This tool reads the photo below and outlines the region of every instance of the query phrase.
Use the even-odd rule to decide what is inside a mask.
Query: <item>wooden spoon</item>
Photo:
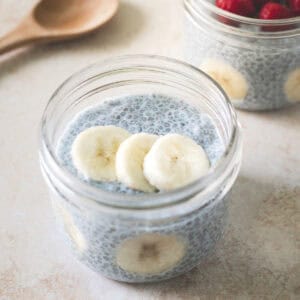
[[[90,32],[98,28],[112,18],[118,9],[119,0],[43,0],[35,6],[27,17],[10,33],[0,39],[0,54],[1,54],[24,45],[43,42],[47,42],[73,38]]]

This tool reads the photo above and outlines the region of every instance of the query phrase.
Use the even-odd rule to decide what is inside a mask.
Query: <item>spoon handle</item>
[[[27,21],[22,23],[16,28],[1,38],[0,39],[0,54],[3,54],[9,51],[17,48],[31,43],[39,39],[39,30],[34,26],[35,24]]]

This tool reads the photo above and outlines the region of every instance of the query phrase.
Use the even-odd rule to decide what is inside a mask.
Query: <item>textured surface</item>
[[[1,192],[0,211],[0,299],[126,299],[228,299],[300,299],[300,243],[299,239],[300,223],[300,117],[300,106],[276,112],[259,114],[239,112],[239,116],[244,132],[244,156],[242,170],[234,190],[230,215],[231,227],[216,255],[194,270],[179,278],[158,284],[136,285],[120,284],[97,275],[72,258],[56,233],[46,187],[39,171],[37,153],[37,130],[42,111],[51,93],[65,78],[78,69],[102,58],[125,53],[151,53],[181,57],[181,9],[179,0],[162,0],[148,1],[123,1],[118,15],[99,32],[76,41],[32,49],[26,49],[0,58],[0,188]],[[12,28],[33,2],[29,1],[3,0],[0,5],[0,35]]]
[[[134,133],[145,132],[161,136],[170,133],[176,133],[188,136],[194,140],[204,148],[212,165],[220,158],[224,151],[224,145],[212,121],[208,115],[201,113],[186,103],[161,95],[155,95],[150,95],[123,97],[115,99],[92,108],[88,108],[80,114],[76,115],[67,129],[62,135],[58,148],[58,156],[66,167],[74,174],[87,181],[78,172],[73,164],[71,155],[73,143],[78,134],[88,128],[95,126],[112,125],[123,128],[132,134]],[[135,190],[129,189],[124,185],[117,182],[99,182],[90,180],[89,183],[97,187],[110,191],[130,193],[140,193]]]

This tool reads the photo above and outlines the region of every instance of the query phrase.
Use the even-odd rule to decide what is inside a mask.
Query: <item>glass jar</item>
[[[53,206],[58,225],[65,239],[79,259],[92,269],[111,279],[129,282],[158,281],[176,276],[193,268],[202,259],[212,253],[225,228],[227,215],[228,194],[237,176],[241,160],[241,142],[240,131],[233,108],[223,92],[210,78],[196,68],[178,61],[161,57],[160,56],[126,56],[108,60],[85,69],[74,75],[61,85],[51,98],[45,110],[41,126],[40,162],[42,171],[51,192]],[[69,172],[60,162],[56,153],[56,147],[65,127],[77,113],[106,99],[126,95],[158,92],[178,97],[210,115],[226,148],[224,154],[206,176],[187,186],[173,191],[147,194],[137,194],[131,195],[105,191],[90,185]],[[142,247],[146,254],[154,256],[152,264],[140,262],[141,258],[137,250]]]
[[[218,8],[209,0],[185,0],[185,55],[188,62],[198,67],[210,75],[224,88],[235,107],[247,110],[268,110],[281,108],[300,101],[300,17],[277,20],[264,20],[242,17]]]

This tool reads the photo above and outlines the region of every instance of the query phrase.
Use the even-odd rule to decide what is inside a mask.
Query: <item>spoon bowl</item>
[[[36,6],[33,12],[35,19],[39,25],[48,30],[60,34],[78,34],[95,29],[111,18],[116,11],[118,3],[117,1],[107,0],[44,0]]]
[[[34,43],[55,41],[73,38],[88,33],[97,29],[113,17],[117,10],[119,2],[118,0],[43,0],[35,6],[27,17],[23,19],[17,28],[0,39],[0,54],[24,45]]]

